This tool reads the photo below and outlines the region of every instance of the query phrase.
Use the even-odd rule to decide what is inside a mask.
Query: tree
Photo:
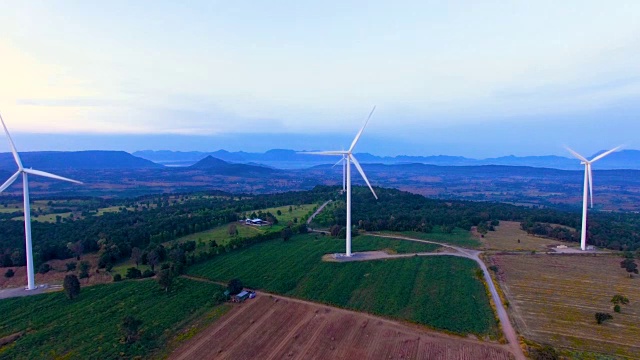
[[[5,272],[4,276],[7,278],[12,278],[15,274],[14,270],[13,269],[9,269]]]
[[[67,247],[72,253],[76,258],[79,261],[84,249],[84,248],[81,241],[76,241],[78,242],[71,242],[67,243]]]
[[[150,266],[152,271],[154,271],[156,265],[158,265],[160,258],[158,251],[154,250],[153,250],[149,252],[147,256],[147,262],[149,266]]]
[[[163,288],[164,288],[165,292],[168,292],[173,282],[173,275],[170,269],[163,269],[158,273],[157,277],[157,281],[159,285]]]
[[[282,215],[281,209],[280,211],[278,208],[277,213],[277,215],[280,216]]]
[[[227,288],[229,291],[230,295],[233,295],[237,294],[241,292],[243,288],[243,284],[240,280],[236,278],[229,281]]]
[[[127,269],[126,277],[129,279],[137,279],[142,277],[142,272],[138,269],[134,267],[132,267]]]
[[[13,266],[24,266],[26,261],[26,257],[25,253],[21,250],[15,250],[11,255],[11,260],[13,264]]]
[[[77,264],[76,262],[70,262],[65,264],[66,266],[67,272],[73,271],[76,270]]]
[[[638,267],[634,260],[634,259],[625,258],[620,264],[620,267],[623,268],[629,273],[629,277],[631,278],[633,273],[638,274]]]
[[[113,276],[113,280],[114,282],[118,282],[122,280],[122,276],[118,273]]]
[[[142,324],[141,320],[137,319],[131,315],[127,315],[122,319],[120,327],[122,332],[124,333],[124,339],[125,343],[129,344],[134,342],[137,340],[138,336],[139,329]]]
[[[601,324],[604,322],[613,318],[610,314],[606,313],[598,312],[595,314],[595,318],[597,322],[597,324]]]
[[[282,234],[283,241],[287,241],[291,238],[293,233],[291,229],[292,228],[287,227],[282,230]]]
[[[228,227],[228,234],[231,236],[237,236],[238,234],[237,225],[235,224],[230,224]]]
[[[137,247],[133,247],[131,250],[131,259],[135,262],[136,266],[137,268],[142,260],[142,251],[141,249]]]
[[[77,276],[73,274],[70,274],[65,276],[63,284],[63,288],[67,297],[72,300],[78,296],[80,292],[80,284]]]
[[[79,265],[79,277],[80,279],[84,278],[88,278],[89,276],[88,272],[90,268],[90,266],[89,262],[85,261],[81,261]]]
[[[612,297],[611,302],[615,305],[621,304],[625,305],[629,303],[629,299],[626,297],[620,294],[617,294]]]
[[[304,234],[308,233],[308,228],[306,223],[302,223],[299,227],[298,230],[300,234]]]
[[[45,263],[41,264],[38,270],[39,273],[41,274],[45,274],[51,270],[51,266],[49,264]]]

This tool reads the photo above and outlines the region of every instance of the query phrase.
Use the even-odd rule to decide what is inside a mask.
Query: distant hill
[[[80,151],[76,152],[20,152],[21,159],[24,166],[40,170],[69,169],[142,169],[163,168],[164,166],[142,158],[137,157],[123,151]],[[0,153],[0,169],[13,172],[18,168],[11,153]]]
[[[210,155],[227,162],[260,164],[282,169],[300,169],[322,164],[333,164],[340,158],[328,156],[302,154],[293,150],[274,149],[263,153],[231,152],[224,150],[219,150],[211,153],[199,152],[143,151],[135,152],[134,155],[165,165],[182,166],[192,165]],[[436,156],[411,156],[401,155],[394,157],[382,157],[366,153],[359,153],[355,155],[361,163],[397,164],[416,163],[443,166],[472,166],[495,165],[536,167],[572,170],[580,170],[581,166],[578,160],[570,157],[554,156],[531,156],[519,157],[514,155],[484,159],[475,159],[457,156],[440,155]],[[640,169],[640,150],[623,150],[610,155],[594,165],[594,169],[606,170],[619,169]]]
[[[232,163],[219,159],[210,155],[192,165],[186,168],[192,170],[204,170],[214,172],[217,174],[231,176],[240,176],[249,174],[258,175],[265,174],[263,175],[271,174],[279,171],[267,167],[256,165]]]

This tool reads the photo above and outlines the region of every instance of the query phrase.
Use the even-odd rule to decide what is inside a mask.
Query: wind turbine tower
[[[346,257],[352,257],[351,246],[351,239],[352,241],[351,230],[351,161],[353,163],[368,186],[375,198],[378,199],[376,194],[368,180],[361,166],[353,154],[353,151],[363,132],[368,122],[372,116],[375,110],[375,106],[374,106],[361,129],[357,134],[348,150],[334,151],[308,152],[304,152],[304,154],[326,155],[333,156],[342,156],[345,170],[343,179],[343,183],[346,179]]]
[[[30,206],[28,180],[28,175],[32,175],[44,177],[75,183],[81,184],[81,182],[45,172],[37,170],[29,169],[24,168],[8,130],[0,114],[0,121],[8,138],[12,153],[18,168],[17,172],[8,179],[0,188],[0,193],[4,191],[16,181],[21,174],[23,177],[23,189],[24,213],[26,248],[27,279],[28,281],[27,290],[32,290],[36,289],[35,280],[33,259],[31,229]]]
[[[593,185],[592,164],[610,154],[620,149],[623,146],[619,146],[597,156],[590,160],[587,159],[575,151],[568,147],[565,148],[575,157],[580,160],[585,167],[583,198],[583,206],[581,234],[581,250],[585,251],[586,249],[588,203],[590,198],[591,208],[593,208]]]

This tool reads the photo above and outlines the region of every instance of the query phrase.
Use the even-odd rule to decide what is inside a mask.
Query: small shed
[[[247,299],[249,298],[250,294],[248,291],[241,291],[241,292],[233,296],[233,301],[238,303],[243,302]]]

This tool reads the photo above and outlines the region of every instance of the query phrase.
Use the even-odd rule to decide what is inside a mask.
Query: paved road
[[[486,266],[479,256],[482,251],[473,250],[459,247],[447,244],[401,236],[397,236],[374,234],[369,235],[386,238],[404,240],[427,243],[436,244],[456,250],[460,254],[444,253],[435,253],[439,255],[462,256],[476,261],[482,270],[484,275],[485,280],[489,287],[505,337],[508,341],[511,349],[517,360],[525,360],[526,358],[519,344],[517,335],[510,321],[507,313],[497,291]]]

